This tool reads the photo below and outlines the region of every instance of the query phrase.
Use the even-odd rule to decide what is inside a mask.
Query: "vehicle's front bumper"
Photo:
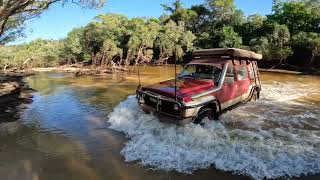
[[[152,113],[158,117],[161,122],[169,123],[179,125],[184,125],[188,124],[192,122],[194,117],[179,117],[173,116],[163,113],[157,111],[156,109],[145,104],[141,104],[139,103],[140,106],[144,112],[148,113]]]

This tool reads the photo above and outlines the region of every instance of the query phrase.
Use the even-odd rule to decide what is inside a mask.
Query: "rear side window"
[[[237,66],[237,80],[246,80],[247,78],[247,69],[245,65],[240,65],[242,66]]]
[[[255,78],[253,66],[253,63],[250,63],[248,66],[249,71],[249,75],[250,79],[254,79]]]
[[[230,84],[234,83],[234,76],[235,78],[234,73],[234,66],[230,64],[229,65],[227,69],[225,80],[225,83]]]

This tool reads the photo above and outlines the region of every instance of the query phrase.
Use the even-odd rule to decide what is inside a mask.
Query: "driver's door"
[[[233,99],[237,97],[238,85],[236,82],[236,78],[235,69],[233,65],[231,64],[229,64],[224,82],[222,88],[217,94],[219,100],[222,105],[227,106],[227,104],[230,104]]]

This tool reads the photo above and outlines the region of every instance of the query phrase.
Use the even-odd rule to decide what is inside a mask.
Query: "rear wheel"
[[[193,123],[195,124],[199,124],[203,125],[205,124],[207,120],[211,120],[210,121],[214,119],[215,115],[214,117],[214,111],[210,108],[202,108],[204,109],[200,109],[197,115],[194,119]]]
[[[258,94],[256,90],[254,90],[251,97],[250,101],[257,101],[258,97]]]

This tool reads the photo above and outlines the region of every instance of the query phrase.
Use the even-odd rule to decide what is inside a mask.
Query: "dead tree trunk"
[[[313,64],[315,57],[315,53],[312,52],[312,55],[310,60],[308,64],[308,66],[311,66]]]
[[[282,64],[283,59],[281,58],[279,63],[278,63],[269,69],[272,69]]]

